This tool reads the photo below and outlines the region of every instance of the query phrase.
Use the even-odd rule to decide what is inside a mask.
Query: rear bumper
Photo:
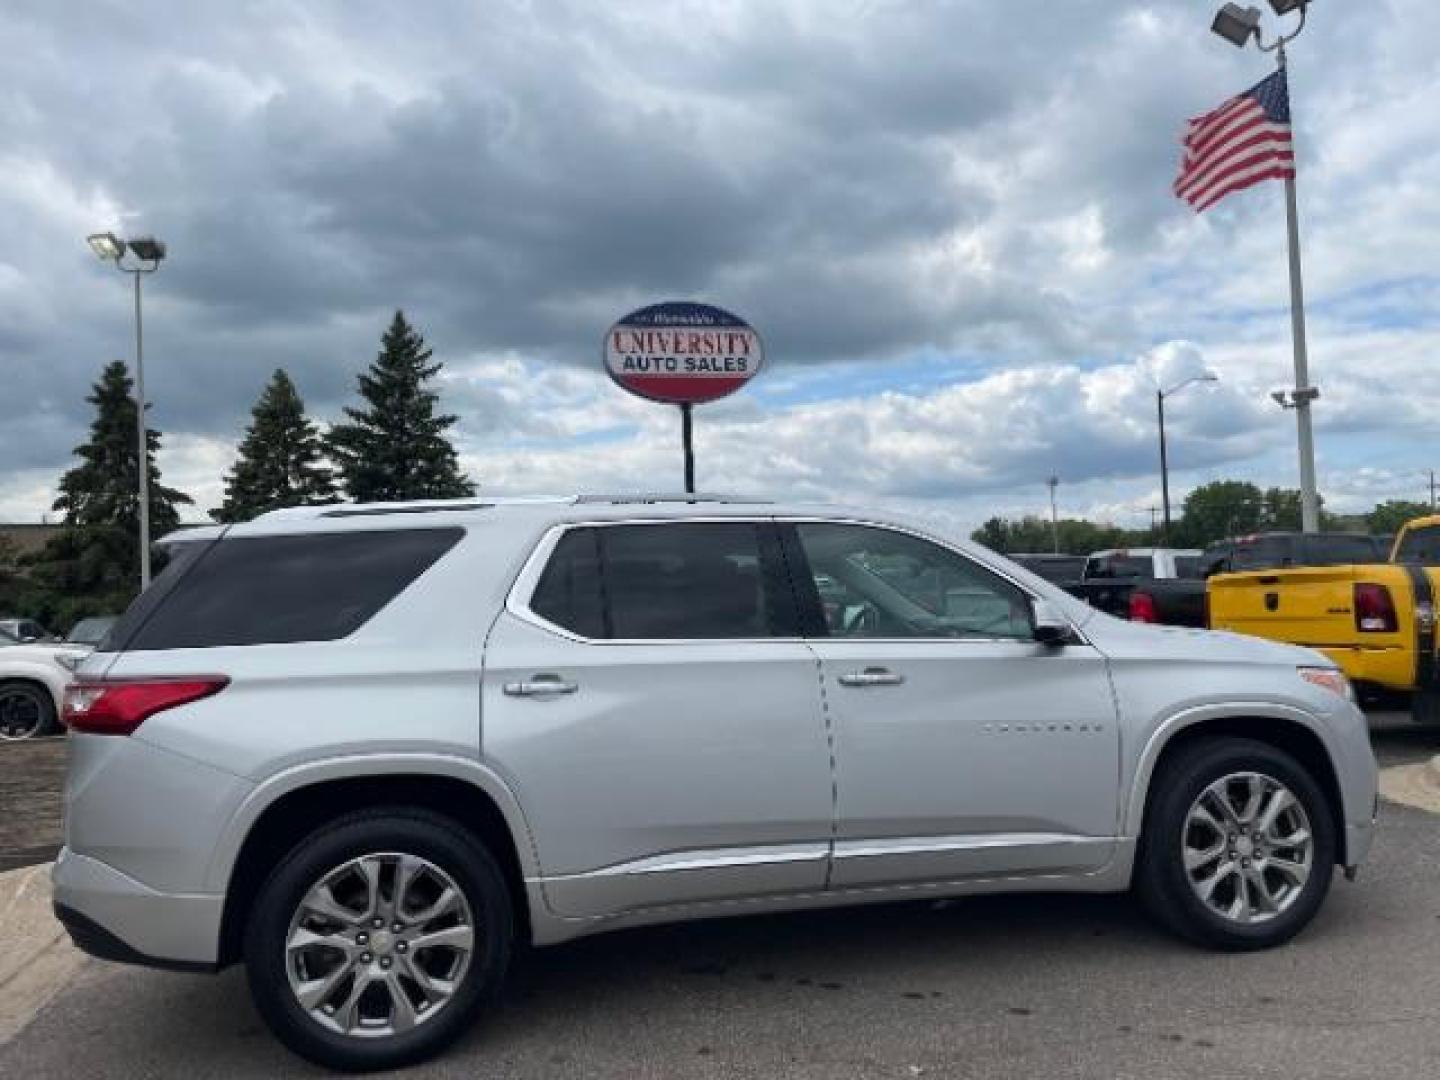
[[[102,959],[192,971],[217,970],[218,944],[225,897],[221,896],[159,893],[99,860],[62,849],[52,872],[55,913],[79,948]]]
[[[1312,646],[1338,665],[1352,682],[1372,684],[1396,691],[1408,691],[1415,689],[1415,655],[1413,650],[1399,647],[1367,647],[1363,646],[1343,647]]]

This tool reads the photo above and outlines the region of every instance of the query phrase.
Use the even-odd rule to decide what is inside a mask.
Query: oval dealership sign
[[[653,401],[682,404],[714,401],[735,391],[756,375],[763,364],[763,348],[758,333],[740,318],[720,308],[693,302],[665,302],[636,310],[616,323],[606,334],[605,363],[609,375],[626,390]]]

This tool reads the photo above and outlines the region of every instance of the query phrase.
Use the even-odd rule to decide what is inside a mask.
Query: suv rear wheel
[[[244,956],[255,1006],[278,1037],[297,1054],[328,1067],[361,1072],[403,1066],[433,1055],[461,1034],[502,983],[512,947],[513,914],[508,890],[496,861],[482,845],[448,819],[425,811],[398,808],[361,812],[340,819],[299,843],[263,886],[249,917]]]
[[[1268,744],[1236,737],[1193,743],[1164,765],[1152,782],[1153,799],[1147,813],[1136,874],[1137,891],[1154,918],[1176,933],[1204,946],[1237,951],[1271,947],[1289,940],[1314,917],[1329,889],[1337,849],[1332,812],[1318,784],[1295,759]]]

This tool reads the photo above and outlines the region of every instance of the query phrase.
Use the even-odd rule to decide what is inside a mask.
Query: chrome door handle
[[[548,673],[540,673],[528,680],[508,682],[503,685],[503,691],[507,696],[522,697],[542,697],[576,693],[579,688],[578,683],[563,679],[559,675]]]
[[[857,687],[901,685],[904,681],[904,676],[882,667],[868,667],[863,670],[842,674],[839,678],[839,682],[846,686]]]

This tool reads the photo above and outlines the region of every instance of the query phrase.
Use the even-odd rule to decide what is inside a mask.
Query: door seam
[[[823,660],[808,645],[804,646],[815,655],[817,681],[829,755],[831,791],[830,835],[825,864],[825,874],[822,888],[828,891],[831,887],[835,861],[835,853],[838,840],[838,778],[835,735],[832,715],[829,707]]]

